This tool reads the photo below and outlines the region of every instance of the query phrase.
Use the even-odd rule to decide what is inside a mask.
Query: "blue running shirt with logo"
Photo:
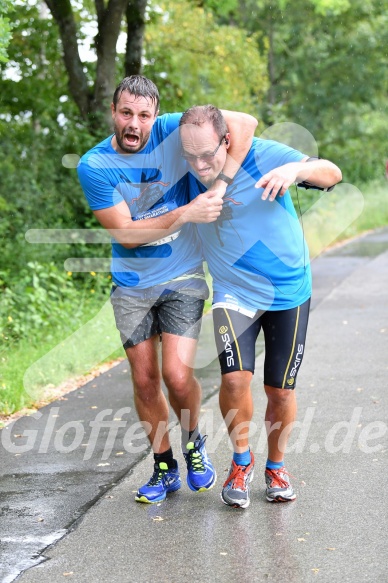
[[[86,153],[81,159],[77,169],[80,182],[91,209],[96,210],[108,208],[125,201],[129,208],[133,221],[156,217],[189,203],[187,169],[187,164],[181,156],[178,126],[181,114],[165,114],[156,119],[146,146],[137,154],[118,154],[111,145],[112,135]],[[185,224],[180,230],[154,242],[129,249],[112,239],[112,260],[111,264],[112,280],[116,285],[139,290],[167,282],[193,270],[202,268],[202,252],[194,224]]]
[[[308,249],[289,191],[282,197],[277,196],[273,202],[260,200],[263,189],[257,189],[253,186],[265,173],[287,163],[300,161],[308,156],[276,141],[253,138],[252,146],[233,182],[226,190],[221,216],[213,223],[196,225],[202,242],[204,255],[213,279],[213,307],[227,307],[252,316],[259,310],[281,310],[293,308],[305,302],[311,295],[311,274]],[[190,173],[190,198],[194,198],[207,189]]]

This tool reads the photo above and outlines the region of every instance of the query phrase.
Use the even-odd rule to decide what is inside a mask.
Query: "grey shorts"
[[[117,330],[119,330],[124,349],[134,346],[162,332],[197,339],[200,333],[201,321],[204,305],[204,299],[196,297],[195,295],[182,293],[178,291],[172,291],[163,294],[157,298],[150,298],[126,295],[121,292],[121,287],[112,289],[111,300],[115,317]]]

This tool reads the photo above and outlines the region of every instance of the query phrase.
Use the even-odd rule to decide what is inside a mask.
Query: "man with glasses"
[[[181,114],[166,114],[159,117],[159,95],[156,86],[144,76],[131,76],[123,80],[116,89],[111,107],[115,132],[83,156],[78,167],[78,175],[87,200],[97,219],[113,235],[111,268],[113,283],[111,298],[117,326],[131,367],[136,409],[150,441],[154,455],[154,471],[149,481],[137,490],[136,501],[154,504],[165,499],[167,493],[179,490],[181,483],[177,462],[173,455],[168,433],[169,408],[161,386],[161,376],[167,386],[169,401],[181,424],[182,432],[182,449],[187,466],[187,482],[190,489],[197,492],[206,491],[215,485],[216,473],[206,453],[204,436],[199,435],[198,422],[202,389],[193,374],[193,363],[204,303],[208,295],[202,264],[202,252],[193,223],[214,221],[220,213],[226,185],[221,179],[213,183],[212,189],[190,202],[188,195],[187,165],[181,154],[178,126]],[[224,111],[230,131],[235,137],[235,146],[225,169],[232,176],[248,151],[257,122],[249,115]],[[162,366],[160,371],[158,359],[159,337],[162,345]]]
[[[309,159],[306,155],[277,142],[254,138],[250,149],[235,177],[223,176],[228,151],[233,145],[233,137],[229,132],[221,111],[211,105],[189,108],[180,119],[180,131],[184,155],[193,170],[190,180],[190,196],[194,200],[213,185],[221,176],[228,185],[221,215],[215,222],[197,225],[209,271],[213,278],[213,323],[222,376],[219,399],[221,411],[227,425],[234,452],[230,470],[222,489],[221,496],[223,503],[236,508],[247,508],[250,503],[250,483],[253,477],[254,456],[249,447],[249,426],[254,412],[250,385],[255,365],[255,342],[262,327],[265,338],[264,387],[268,400],[265,421],[268,437],[268,457],[265,470],[266,497],[269,502],[292,501],[296,497],[284,465],[284,452],[296,414],[295,388],[297,375],[303,358],[311,292],[311,276],[306,243],[288,189],[291,183],[305,181],[325,189],[341,180],[341,171],[328,160]]]

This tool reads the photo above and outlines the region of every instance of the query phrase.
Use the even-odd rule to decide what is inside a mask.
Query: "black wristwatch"
[[[231,185],[233,183],[233,179],[227,176],[221,172],[217,177],[217,179],[219,179],[225,182],[227,185]]]

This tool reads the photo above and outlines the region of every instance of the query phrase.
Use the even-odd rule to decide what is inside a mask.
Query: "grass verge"
[[[1,365],[0,382],[0,427],[3,420],[2,417],[8,416],[23,408],[28,408],[47,397],[51,390],[70,378],[86,374],[99,364],[125,356],[115,324],[110,304],[106,298],[90,298],[75,315],[71,305],[67,305],[67,311],[57,324],[31,330],[31,336],[9,346],[0,352]]]

